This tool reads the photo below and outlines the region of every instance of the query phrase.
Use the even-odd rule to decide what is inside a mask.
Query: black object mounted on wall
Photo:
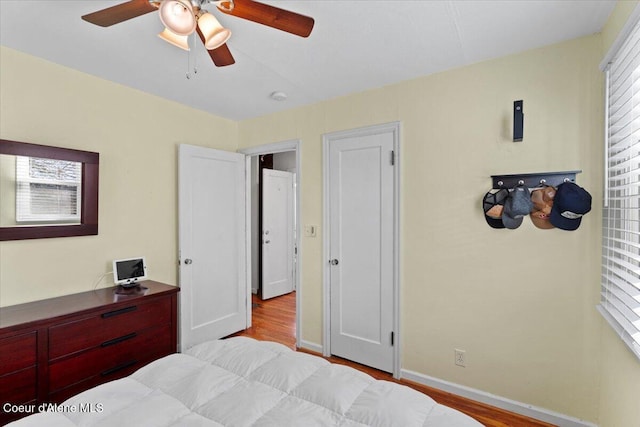
[[[523,126],[524,122],[523,107],[523,100],[514,101],[513,114],[513,142],[519,142],[523,140]]]
[[[577,174],[583,172],[580,170],[571,170],[569,171],[547,172],[513,174],[491,175],[493,189],[503,189],[501,188],[511,189],[518,185],[522,185],[531,189],[543,186],[552,186],[556,187],[565,182],[575,182]]]

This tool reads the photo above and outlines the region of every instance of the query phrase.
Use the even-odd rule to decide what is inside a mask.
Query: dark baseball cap
[[[550,222],[556,227],[565,230],[574,231],[580,226],[582,217],[591,210],[592,197],[585,189],[570,181],[559,185],[557,189],[550,215]]]
[[[504,202],[508,196],[508,189],[501,189],[499,190],[492,190],[486,193],[483,199],[483,209],[487,223],[493,228],[505,228],[505,227],[502,221],[502,215],[504,206]]]

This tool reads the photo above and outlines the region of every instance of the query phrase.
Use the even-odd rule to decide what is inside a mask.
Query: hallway
[[[252,294],[252,327],[246,330],[238,332],[233,336],[248,336],[260,340],[265,340],[278,342],[296,350],[296,291],[287,294],[266,300],[262,300],[254,294]]]

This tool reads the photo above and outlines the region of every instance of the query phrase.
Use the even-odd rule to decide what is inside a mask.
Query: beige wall
[[[302,225],[322,224],[322,133],[399,120],[402,124],[401,150],[402,174],[402,220],[401,247],[403,368],[591,421],[598,419],[599,338],[601,323],[597,313],[601,212],[596,208],[601,196],[601,154],[603,78],[597,67],[601,57],[601,37],[596,35],[302,108],[240,123],[240,147],[298,138],[302,139]],[[517,230],[493,230],[485,223],[481,207],[482,196],[490,187],[492,174],[574,170],[583,170],[576,180],[593,194],[596,206],[576,232],[536,229],[528,220]],[[315,238],[303,237],[302,284],[303,340],[320,343],[322,339],[322,234]],[[524,99],[524,142],[514,143],[510,141],[512,106],[516,99]],[[454,347],[467,350],[467,368],[454,366]]]
[[[237,143],[237,123],[230,121],[81,73],[2,47],[0,51],[0,138],[100,152],[99,236],[4,242],[0,243],[0,302],[2,306],[92,289],[103,273],[110,272],[112,259],[144,255],[148,260],[150,278],[177,285],[177,145],[183,143],[235,150]],[[108,274],[98,286],[112,285],[112,276]]]
[[[402,328],[403,368],[594,422],[604,427],[629,426],[639,418],[637,400],[616,398],[618,390],[640,395],[640,366],[595,312],[599,289],[600,210],[602,170],[602,75],[597,68],[604,44],[618,32],[612,23],[600,34],[257,119],[235,123],[0,47],[0,137],[101,152],[99,236],[0,243],[0,302],[2,306],[90,289],[117,257],[147,255],[152,279],[177,284],[177,226],[176,165],[179,142],[230,150],[297,138],[302,139],[302,224],[321,226],[318,238],[303,237],[303,340],[320,344],[322,337],[322,139],[323,133],[398,120],[402,122]],[[582,169],[577,181],[594,196],[594,208],[578,231],[538,230],[528,220],[517,230],[491,230],[484,221],[479,202],[491,183],[490,174],[563,170]],[[512,101],[524,99],[525,135],[522,143],[512,143],[509,136]],[[467,368],[454,367],[453,348],[467,350]],[[611,17],[629,15],[627,4]],[[109,276],[99,286],[110,285]]]
[[[600,414],[600,427],[615,427],[640,426],[640,363],[626,347],[622,341],[602,318],[601,340],[602,358],[599,402]],[[629,16],[638,3],[637,1],[618,2],[602,32],[603,38],[603,56],[604,56],[626,22]]]

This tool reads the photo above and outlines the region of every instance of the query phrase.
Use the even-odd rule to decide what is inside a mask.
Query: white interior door
[[[327,140],[328,150],[328,169],[328,203],[330,306],[330,353],[389,372],[394,372],[394,324],[395,290],[394,267],[395,263],[394,242],[395,231],[394,214],[394,149],[395,133],[386,129],[372,130],[365,129],[361,132],[351,132],[346,135],[335,135]]]
[[[263,169],[262,183],[263,187],[263,206],[262,216],[263,220],[262,241],[262,298],[266,299],[292,292],[294,288],[294,230],[293,179],[294,173],[268,169]]]
[[[245,155],[189,145],[180,145],[179,150],[179,201],[180,299],[180,346],[183,350],[203,341],[220,338],[246,328],[249,315],[247,309],[248,284],[246,266],[246,214]]]

